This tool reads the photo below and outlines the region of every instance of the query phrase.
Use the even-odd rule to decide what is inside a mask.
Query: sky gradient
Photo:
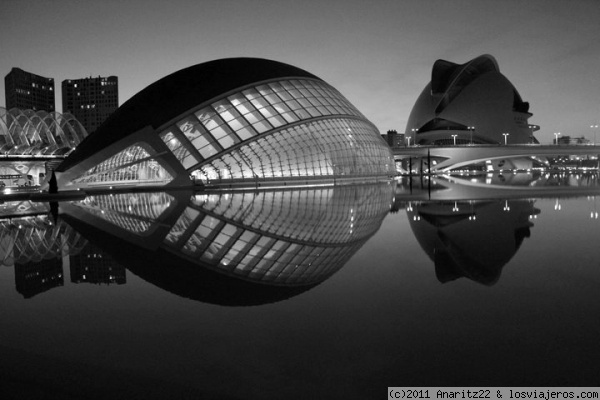
[[[180,0],[162,1],[28,1],[4,0],[0,14],[0,72],[3,77],[14,67],[55,79],[57,111],[62,111],[61,82],[65,79],[78,79],[91,76],[118,75],[120,104],[153,82],[175,71],[195,64],[226,57],[261,57],[288,63],[313,73],[337,88],[383,132],[392,129],[404,132],[409,114],[417,97],[430,79],[433,63],[439,58],[462,64],[481,54],[491,54],[497,59],[501,71],[515,86],[534,115],[529,121],[542,127],[536,135],[542,143],[550,143],[556,131],[565,135],[594,137],[589,125],[600,123],[600,0],[554,1],[550,0],[502,1],[474,0],[296,1],[184,1]],[[5,106],[3,78],[0,83],[0,106]]]

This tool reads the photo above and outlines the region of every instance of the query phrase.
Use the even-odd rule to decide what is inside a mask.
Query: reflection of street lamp
[[[554,208],[556,211],[560,211],[561,209],[562,208],[560,202],[559,204],[559,199],[556,199],[555,205]]]
[[[459,135],[454,134],[450,136],[453,138],[454,144],[456,147],[456,137]]]
[[[557,146],[558,144],[558,136],[562,133],[558,132],[555,132],[554,134],[555,136],[555,140]]]
[[[509,135],[509,133],[502,133],[502,134],[504,137],[505,145],[507,145],[507,138]]]
[[[596,134],[600,126],[597,124],[593,124],[595,125],[591,125],[590,127],[592,130],[594,134],[594,145],[596,145]]]
[[[454,207],[452,209],[453,212],[458,212],[459,210],[456,200],[454,203]]]

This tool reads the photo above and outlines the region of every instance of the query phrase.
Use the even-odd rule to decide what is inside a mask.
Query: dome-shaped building
[[[464,64],[457,64],[443,60],[437,60],[433,65],[431,81],[424,89],[414,105],[407,123],[406,134],[414,144],[427,145],[478,144],[507,144],[538,143],[532,133],[540,127],[529,125],[528,120],[532,115],[529,111],[529,103],[523,101],[518,92],[508,79],[500,72],[497,61],[490,55],[482,55]]]
[[[393,175],[393,160],[391,152],[373,125],[335,89],[319,78],[299,68],[269,60],[250,58],[232,58],[203,63],[176,72],[147,87],[124,104],[91,135],[58,167],[56,176],[59,189],[72,189],[102,186],[190,186],[194,184],[209,187],[254,186],[284,183],[334,182],[340,179],[379,177]]]

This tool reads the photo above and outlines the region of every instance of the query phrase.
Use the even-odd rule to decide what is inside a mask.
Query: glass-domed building
[[[194,185],[208,187],[262,186],[285,184],[328,183],[351,179],[365,180],[392,175],[394,163],[391,152],[374,125],[334,88],[314,75],[295,67],[270,60],[250,58],[230,58],[200,64],[176,72],[147,87],[124,104],[91,135],[56,169],[58,190],[112,186],[119,187],[138,186],[169,187]]]
[[[422,145],[485,144],[511,144],[538,143],[532,133],[540,127],[528,124],[528,120],[532,115],[529,111],[529,103],[523,101],[519,93],[509,80],[501,73],[496,59],[490,55],[482,55],[464,64],[458,64],[443,60],[437,60],[433,66],[431,79],[418,98],[410,114],[406,128],[406,135],[411,138],[411,143]]]

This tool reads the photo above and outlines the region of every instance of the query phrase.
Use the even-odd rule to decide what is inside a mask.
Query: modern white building
[[[431,79],[418,98],[410,114],[406,129],[406,136],[411,138],[411,143],[418,145],[504,144],[538,143],[533,134],[540,127],[529,124],[528,120],[532,115],[529,111],[529,103],[523,101],[519,93],[509,80],[500,71],[497,61],[490,55],[482,55],[464,64],[457,64],[443,60],[437,60],[433,66]]]
[[[299,68],[269,60],[250,58],[231,58],[199,64],[174,73],[154,83],[127,101],[101,126],[82,143],[57,169],[58,189],[72,189],[105,186],[146,186],[163,187],[196,185],[208,187],[256,186],[325,183],[332,184],[342,180],[371,180],[394,175],[394,164],[391,152],[374,125],[334,88],[319,78]]]

